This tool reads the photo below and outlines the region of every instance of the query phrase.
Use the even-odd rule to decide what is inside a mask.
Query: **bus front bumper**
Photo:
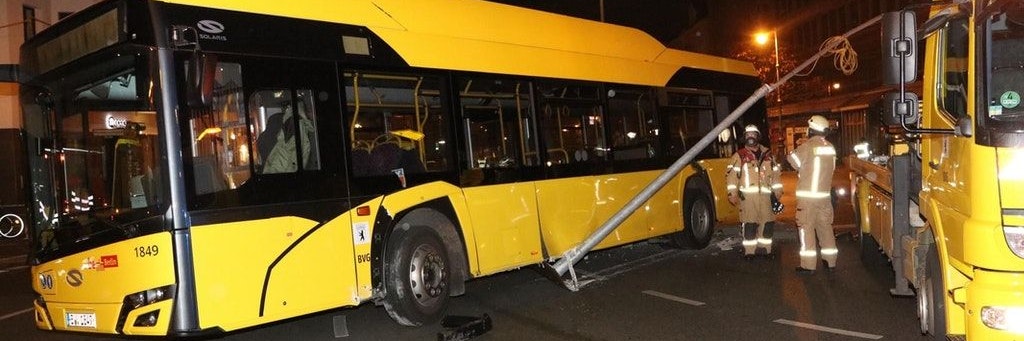
[[[974,279],[962,290],[953,290],[954,301],[963,305],[966,313],[967,335],[970,339],[981,340],[1007,340],[1024,339],[1024,273],[1014,272],[996,272],[984,270],[976,270]]]
[[[78,332],[135,335],[167,335],[174,300],[166,300],[139,307],[131,310],[123,309],[125,305],[121,303],[74,303],[46,302],[41,296],[34,301],[36,327],[43,330],[56,330]]]

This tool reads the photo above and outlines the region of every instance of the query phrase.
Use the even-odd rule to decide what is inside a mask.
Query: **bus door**
[[[197,295],[202,325],[240,325],[258,318],[278,319],[320,309],[358,303],[352,293],[357,288],[348,186],[344,163],[338,92],[335,68],[333,63],[241,56],[207,56],[201,63],[216,63],[210,67],[192,69],[214,70],[212,100],[200,106],[193,105],[182,127],[185,153],[189,155],[185,163],[192,223]],[[186,60],[182,69],[191,70]]]
[[[714,109],[714,103],[711,91],[690,89],[661,89],[658,98],[658,110],[664,130],[661,135],[664,143],[666,165],[673,163],[691,148],[717,124]],[[656,234],[661,234],[679,229],[682,222],[683,183],[670,183],[656,194],[651,201],[658,203],[672,203],[667,205],[653,205],[649,213],[649,219]],[[716,143],[709,146],[695,157],[695,160],[722,157],[718,154],[719,150],[731,150],[732,139],[727,139],[727,143]],[[692,173],[691,168],[685,168],[681,174],[683,180]],[[720,172],[723,179],[725,173],[723,168]]]
[[[457,87],[461,113],[463,153],[460,182],[473,223],[481,272],[488,273],[541,262],[544,256],[541,247],[535,180],[541,177],[543,170],[541,166],[530,82],[523,80],[480,77],[466,77],[458,80]]]
[[[602,86],[583,83],[544,82],[536,85],[538,100],[538,115],[545,148],[546,180],[537,182],[538,203],[545,244],[550,254],[557,255],[579,243],[629,201],[633,196],[634,182],[613,172],[609,162],[610,150],[606,135]],[[649,233],[645,230],[643,213],[634,213],[597,247],[605,247],[627,243],[641,239]]]
[[[616,196],[625,196],[625,200],[629,200],[659,175],[665,167],[660,158],[662,146],[659,137],[661,131],[655,107],[655,92],[650,88],[619,85],[609,85],[607,93],[607,110],[606,115],[611,147],[614,176],[621,184]],[[644,213],[644,221],[637,224],[630,238],[649,237],[658,226],[666,226],[667,221],[660,214],[665,214],[678,198],[669,197],[675,190],[663,190],[654,198],[649,200],[639,211]]]

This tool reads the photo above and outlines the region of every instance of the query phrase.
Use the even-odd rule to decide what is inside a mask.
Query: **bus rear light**
[[[1005,238],[1010,249],[1019,257],[1024,258],[1024,227],[1010,226],[1004,226],[1004,232]]]
[[[1015,333],[1024,333],[1024,308],[1008,307],[1000,307],[987,306],[982,307],[980,316],[983,324],[990,328],[1007,331]]]
[[[360,206],[356,208],[356,212],[357,216],[366,216],[370,215],[370,207],[368,206]]]

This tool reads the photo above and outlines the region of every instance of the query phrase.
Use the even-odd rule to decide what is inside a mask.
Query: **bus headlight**
[[[986,306],[981,308],[981,319],[984,325],[990,328],[1018,333],[1024,332],[1024,308],[1010,307],[1000,307]]]
[[[1004,235],[1008,245],[1011,250],[1019,257],[1024,258],[1024,227],[1010,226],[1004,226]]]
[[[174,286],[172,285],[138,292],[126,296],[124,300],[125,305],[131,310],[170,298],[173,296],[173,290]]]
[[[147,305],[173,298],[175,291],[175,284],[156,288],[133,293],[125,296],[123,300],[123,304],[117,322],[116,329],[118,333],[123,333],[123,329],[126,323],[127,316],[131,311]],[[152,311],[138,316],[135,321],[131,322],[132,326],[143,327],[155,325],[159,315],[159,311]]]

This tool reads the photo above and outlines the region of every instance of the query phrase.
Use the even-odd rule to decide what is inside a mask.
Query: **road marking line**
[[[821,326],[800,322],[781,319],[777,319],[772,322],[787,325],[821,331],[836,334],[856,337],[860,338],[877,340],[883,338],[883,336],[839,329]]]
[[[12,313],[6,315],[0,316],[0,321],[8,319],[13,317],[19,315],[26,313],[31,312],[35,310],[35,308],[30,308]]]
[[[656,291],[650,290],[646,290],[641,293],[673,301],[690,305],[697,306],[701,306],[706,304],[703,302],[688,299]]]

